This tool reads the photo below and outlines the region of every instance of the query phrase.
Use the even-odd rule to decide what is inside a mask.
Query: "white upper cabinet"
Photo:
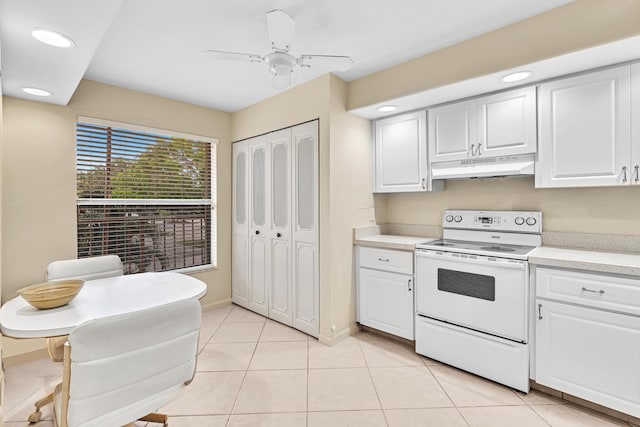
[[[536,88],[532,86],[501,93],[477,99],[477,137],[476,156],[497,156],[535,153],[537,148],[536,113]]]
[[[630,162],[632,177],[630,181],[631,185],[636,185],[640,184],[640,63],[631,64],[631,116],[636,118],[631,121],[631,143],[632,147],[631,156],[631,164]]]
[[[374,121],[375,134],[374,193],[397,192],[417,192],[431,190],[428,169],[426,135],[426,111],[418,111]]]
[[[550,82],[540,86],[539,113],[540,145],[536,167],[536,187],[569,187],[627,185],[635,182],[635,166],[639,164],[636,151],[636,162],[632,164],[630,65],[614,68]],[[638,109],[638,69],[635,65],[634,70],[635,95],[634,106]],[[638,148],[638,124],[635,123],[635,143]]]
[[[500,156],[535,153],[537,145],[536,124],[536,87],[527,87],[471,100],[446,105],[429,109],[429,158],[431,163]]]
[[[475,147],[476,142],[476,100],[456,103],[434,108],[428,110],[429,120],[429,157],[431,163],[436,162],[466,159],[472,157],[472,151]]]

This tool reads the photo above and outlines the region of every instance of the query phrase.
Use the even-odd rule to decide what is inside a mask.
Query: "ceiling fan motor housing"
[[[292,73],[293,68],[297,61],[295,57],[288,53],[284,52],[274,52],[269,54],[264,57],[264,61],[268,66],[270,72],[275,76],[281,76],[288,75]]]

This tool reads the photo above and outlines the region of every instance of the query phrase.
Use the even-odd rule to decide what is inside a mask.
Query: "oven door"
[[[520,342],[527,342],[528,262],[510,259],[427,250],[416,250],[416,313],[420,315],[495,335]]]

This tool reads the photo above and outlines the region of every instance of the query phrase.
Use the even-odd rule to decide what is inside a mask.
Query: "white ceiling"
[[[42,101],[66,105],[82,77],[230,112],[236,111],[278,93],[271,86],[271,78],[264,64],[213,61],[200,53],[207,49],[264,54],[269,53],[265,13],[273,9],[284,9],[297,21],[291,52],[296,56],[303,54],[351,55],[355,63],[350,70],[335,73],[343,79],[349,81],[504,26],[570,2],[569,0],[410,0],[262,0],[0,0],[0,35],[3,94],[36,100],[20,90],[26,85],[50,90],[54,95]],[[42,45],[29,35],[35,27],[57,30],[72,38],[77,46],[73,49],[61,50]],[[321,64],[310,69],[295,68],[291,84],[298,85],[331,71]]]

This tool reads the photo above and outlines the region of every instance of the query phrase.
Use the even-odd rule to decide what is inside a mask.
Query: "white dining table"
[[[0,309],[0,329],[5,336],[16,338],[40,338],[67,335],[77,326],[89,320],[130,313],[190,298],[200,298],[206,294],[207,288],[205,283],[193,277],[173,272],[150,272],[90,280],[86,281],[79,293],[69,304],[57,308],[42,310],[36,309],[20,296],[7,301]]]

